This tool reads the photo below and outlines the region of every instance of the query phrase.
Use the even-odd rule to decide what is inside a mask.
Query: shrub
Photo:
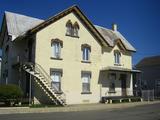
[[[20,100],[20,99],[23,95],[23,93],[20,87],[16,86],[18,85],[8,84],[10,85],[0,85],[0,101],[5,102],[7,104],[11,104],[9,103],[14,102],[15,104],[15,102]]]

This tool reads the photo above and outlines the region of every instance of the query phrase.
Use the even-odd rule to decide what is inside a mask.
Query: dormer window
[[[72,20],[68,20],[68,22],[66,24],[66,29],[67,27],[66,31],[66,35],[69,36],[74,37],[78,37],[79,26],[77,22],[76,21],[73,25],[71,21]]]
[[[120,65],[121,61],[120,62],[121,57],[121,53],[117,50],[115,50],[114,53],[114,57],[115,63],[116,65]]]
[[[61,49],[63,44],[62,41],[61,41],[58,39],[53,39],[51,42],[52,52],[52,56],[53,58],[57,58],[57,59],[61,58]]]
[[[82,60],[85,61],[90,61],[90,55],[91,49],[90,45],[86,44],[84,44],[81,46],[82,52]]]

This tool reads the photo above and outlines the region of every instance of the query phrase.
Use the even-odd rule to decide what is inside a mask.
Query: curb
[[[157,104],[160,103],[160,101],[155,101],[151,102],[140,102],[128,103],[112,104],[94,104],[78,105],[72,105],[64,107],[45,108],[37,108],[21,107],[14,107],[0,108],[0,115],[5,114],[16,114],[33,113],[43,113],[60,112],[73,112],[84,111],[101,110],[113,111],[114,110],[123,109],[133,107],[147,105]]]

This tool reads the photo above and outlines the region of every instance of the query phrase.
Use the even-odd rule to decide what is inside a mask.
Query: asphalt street
[[[111,120],[160,120],[160,103],[156,103],[158,104],[146,105],[129,108],[122,109],[108,110],[93,110],[89,111],[73,112],[60,112],[46,113],[42,113],[18,114],[12,114],[0,115],[0,120],[108,120],[106,119]]]

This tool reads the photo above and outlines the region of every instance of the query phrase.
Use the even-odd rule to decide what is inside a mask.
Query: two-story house
[[[17,84],[22,88],[26,96],[31,96],[33,101],[35,104],[40,103],[69,104],[96,103],[100,101],[103,96],[133,96],[133,83],[132,74],[137,71],[132,70],[132,55],[136,50],[117,30],[117,25],[113,23],[113,29],[108,29],[95,25],[89,20],[77,6],[73,6],[65,10],[46,20],[42,20],[35,18],[14,13],[6,12],[4,14],[0,37],[0,45],[2,49],[2,77],[1,84]]]

